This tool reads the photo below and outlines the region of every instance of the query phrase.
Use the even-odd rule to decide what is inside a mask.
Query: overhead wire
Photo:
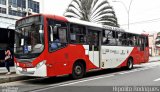
[[[143,24],[153,22],[159,22],[160,20],[160,18],[156,18],[154,19],[146,20],[134,22],[132,23],[128,23],[131,25],[139,24]],[[119,26],[125,26],[129,24],[123,24]]]

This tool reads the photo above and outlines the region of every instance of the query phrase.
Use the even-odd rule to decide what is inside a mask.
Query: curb
[[[0,72],[0,76],[6,75],[7,72],[2,72],[1,74]],[[16,72],[11,72],[11,74],[16,74]]]
[[[149,60],[149,62],[147,63],[156,62],[160,61],[160,59],[156,59],[158,60]]]
[[[0,83],[12,82],[15,81],[27,79],[22,76],[14,76],[16,77],[12,77],[2,78],[0,79]]]
[[[26,76],[21,76],[14,74],[10,74],[12,75],[7,75],[2,78],[0,78],[0,84],[3,83],[12,82],[22,80],[34,79],[32,77]]]

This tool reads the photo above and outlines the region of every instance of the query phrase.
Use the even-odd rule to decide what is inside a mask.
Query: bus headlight
[[[36,65],[36,68],[38,68],[45,64],[46,62],[46,60],[44,60],[42,61]]]
[[[19,65],[18,61],[16,64],[15,62],[15,66],[18,67]]]

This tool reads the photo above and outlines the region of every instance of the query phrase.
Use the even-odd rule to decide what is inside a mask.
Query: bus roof
[[[81,20],[74,18],[69,18],[65,17],[69,22],[83,25],[95,27],[106,29],[118,31],[125,31],[122,29],[117,27],[113,27],[105,25],[103,25],[91,22]]]
[[[123,32],[127,33],[140,35],[147,36],[148,36],[148,34],[144,34],[143,32],[143,34],[130,32],[126,31],[123,29],[116,27],[109,26],[105,25],[98,24],[91,22],[81,20],[74,18],[69,18],[65,17],[70,23],[74,23],[78,24],[83,25],[94,27],[100,28],[108,30],[111,30]]]
[[[28,17],[35,16],[39,16],[37,15],[43,16],[47,18],[55,19],[56,20],[60,20],[66,22],[74,23],[87,26],[95,27],[104,29],[109,30],[119,31],[127,33],[135,34],[139,35],[143,35],[147,36],[147,34],[141,34],[129,32],[127,32],[123,29],[116,27],[115,27],[104,25],[99,24],[86,21],[81,20],[74,18],[70,18],[62,16],[55,15],[49,14],[35,14],[33,15],[32,15],[25,17],[21,19],[19,20],[21,20]]]
[[[35,14],[33,15],[32,15],[25,17],[21,19],[19,20],[21,20],[28,17],[41,15],[42,16],[46,17],[47,18],[51,18],[57,20],[61,20],[62,21],[74,23],[82,25],[84,25],[88,26],[101,28],[106,29],[118,31],[125,31],[123,29],[116,27],[109,26],[105,25],[98,24],[86,21],[81,20],[74,18],[70,18],[62,16],[55,15],[49,14]]]

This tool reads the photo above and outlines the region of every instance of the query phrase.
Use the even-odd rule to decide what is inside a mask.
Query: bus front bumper
[[[17,66],[16,67],[16,63],[15,66],[16,74],[28,76],[32,76],[43,77],[47,77],[47,69],[45,64],[44,64],[37,68],[38,67],[30,68],[24,68]]]

